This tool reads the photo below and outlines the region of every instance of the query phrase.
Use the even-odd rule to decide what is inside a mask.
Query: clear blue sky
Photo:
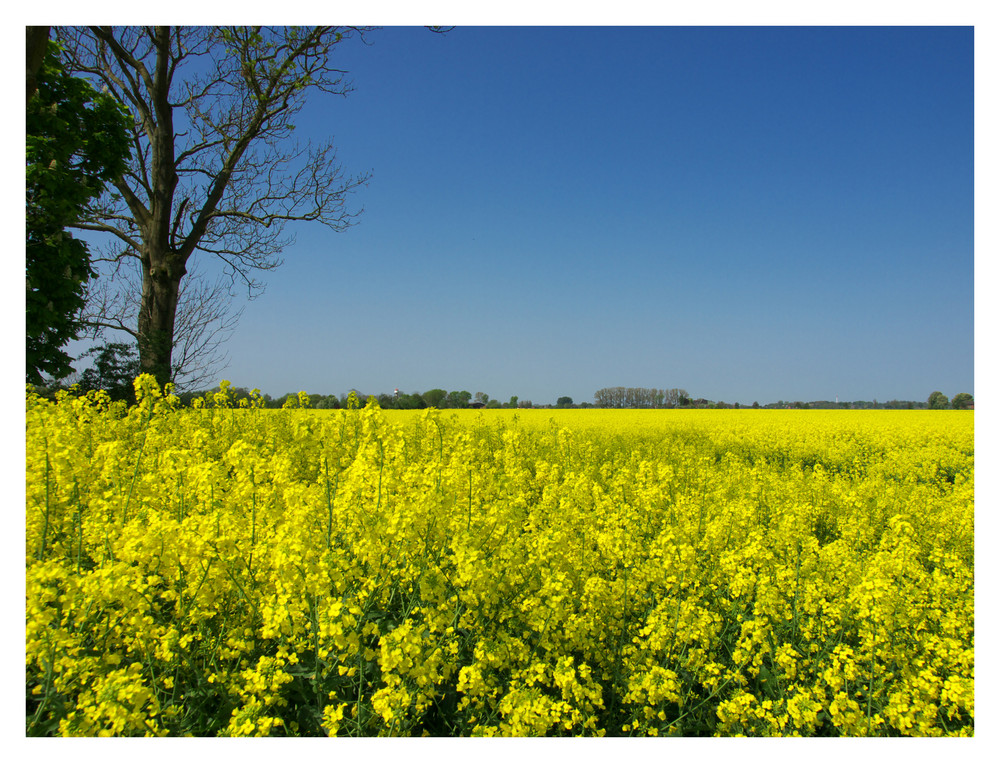
[[[229,365],[219,376],[276,395],[302,389],[318,393],[416,391],[439,387],[552,404],[562,394],[586,402],[603,386],[682,387],[694,396],[727,401],[925,399],[932,390],[973,392],[973,256],[974,192],[972,27],[730,27],[462,27],[442,36],[415,27],[372,31],[368,47],[350,42],[337,53],[357,88],[348,98],[315,98],[300,117],[300,138],[334,136],[345,172],[373,171],[372,182],[353,198],[366,211],[345,234],[303,224],[262,297],[250,303],[228,346]]]

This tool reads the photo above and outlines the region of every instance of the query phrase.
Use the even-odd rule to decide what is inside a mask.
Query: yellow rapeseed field
[[[26,730],[29,735],[678,735],[965,736],[974,734],[973,413],[954,411],[380,411],[376,404],[336,412],[233,406],[227,386],[192,410],[144,376],[136,381],[139,404],[127,410],[98,393],[46,401],[29,392],[26,405]]]

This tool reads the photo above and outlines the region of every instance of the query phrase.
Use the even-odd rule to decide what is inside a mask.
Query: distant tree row
[[[974,408],[974,400],[971,394],[963,392],[959,393],[954,396],[949,404],[948,398],[941,391],[934,391],[929,397],[927,403],[927,407],[931,409],[946,409],[950,407],[957,410]]]
[[[746,406],[736,402],[713,401],[702,398],[691,398],[685,390],[677,389],[633,388],[627,387],[608,387],[596,391],[594,407],[605,408],[661,408],[738,409]],[[963,392],[956,394],[951,401],[941,392],[935,390],[926,402],[893,400],[886,402],[872,401],[832,401],[824,400],[807,402],[782,400],[764,404],[754,401],[750,407],[754,409],[793,409],[886,410],[952,409],[961,410],[974,408],[974,400],[971,394]]]
[[[421,392],[404,393],[399,391],[370,395],[354,390],[338,395],[287,393],[275,398],[267,394],[259,395],[266,408],[280,408],[290,404],[298,405],[307,398],[309,407],[319,409],[347,408],[351,395],[362,404],[373,397],[383,409],[536,408],[742,408],[741,404],[690,397],[686,390],[677,388],[606,387],[595,392],[593,405],[586,402],[575,404],[570,396],[559,396],[554,404],[537,404],[512,395],[506,403],[493,399],[487,393],[436,388]],[[106,390],[113,400],[122,400],[130,404],[134,402],[133,380],[142,371],[134,344],[110,343],[92,349],[81,357],[92,356],[92,365],[80,374],[58,383],[52,382],[34,387],[40,394],[49,395],[74,383],[81,391]],[[772,409],[949,409],[962,410],[975,408],[972,394],[960,392],[950,400],[941,391],[933,391],[926,402],[892,400],[887,402],[869,401],[779,401],[762,405],[756,401],[749,407]],[[228,386],[227,395],[236,405],[253,397],[252,391],[242,387]],[[194,399],[220,392],[220,386],[210,390],[180,392],[178,396],[184,405],[190,405]]]
[[[401,392],[372,394],[363,393],[355,389],[340,395],[307,394],[308,406],[317,409],[337,409],[350,407],[349,401],[353,395],[363,405],[370,399],[374,399],[381,408],[406,410],[430,408],[448,409],[467,408],[505,408],[520,407],[515,396],[507,404],[490,398],[487,394],[480,392],[474,394],[467,391],[449,391],[438,388],[421,392],[405,393]],[[283,408],[288,404],[299,405],[300,394],[290,392],[275,398],[267,394],[261,395],[265,408]],[[179,395],[182,403],[189,404],[195,398],[205,396],[206,392],[187,392]],[[230,392],[238,402],[243,397],[250,398],[250,391],[240,387],[231,387]],[[217,392],[216,387],[208,393]]]
[[[597,390],[594,395],[594,406],[601,408],[673,408],[689,405],[691,401],[686,390],[676,388],[666,389],[631,387],[608,387]]]
[[[372,398],[384,409],[421,409],[425,408],[456,409],[482,408],[499,409],[545,407],[574,407],[570,397],[560,397],[556,405],[537,406],[530,400],[521,400],[516,394],[506,402],[499,401],[482,392],[471,393],[464,390],[449,391],[439,388],[431,389],[424,392],[367,394],[354,389],[339,395],[312,394],[289,392],[277,397],[243,387],[227,385],[225,398],[235,407],[258,396],[266,408],[300,407],[304,404],[314,409],[337,409],[350,407],[351,397],[364,405]],[[84,356],[93,356],[92,365],[83,372],[59,381],[50,380],[32,387],[37,393],[50,398],[59,390],[75,386],[80,391],[105,390],[112,400],[135,404],[133,381],[140,374],[139,359],[134,347],[121,343],[110,343],[88,351]],[[186,391],[175,393],[183,406],[190,406],[196,399],[203,398],[214,401],[221,388],[217,386],[209,390]]]

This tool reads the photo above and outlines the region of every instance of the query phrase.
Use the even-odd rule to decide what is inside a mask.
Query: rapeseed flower
[[[247,406],[235,407],[229,382],[188,410],[147,376],[135,380],[139,404],[128,409],[99,393],[59,393],[54,401],[26,397],[26,689],[28,734],[99,735],[971,735],[974,730],[974,418],[963,412],[558,411],[394,412],[353,398],[345,410],[312,411],[303,392],[283,410],[264,410],[258,392]]]

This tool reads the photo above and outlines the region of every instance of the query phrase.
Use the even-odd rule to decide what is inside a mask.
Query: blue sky
[[[334,137],[346,174],[372,171],[372,181],[351,198],[355,209],[365,208],[356,226],[338,235],[317,224],[298,225],[281,269],[265,275],[266,292],[249,304],[226,347],[228,365],[217,376],[275,395],[302,389],[320,393],[418,391],[441,387],[550,404],[565,394],[582,403],[604,386],[680,387],[697,397],[744,403],[784,400],[926,399],[932,390],[974,393],[974,36],[972,27],[461,26],[442,36],[418,27],[386,27],[338,47],[337,56],[357,88],[348,98],[314,96],[298,119],[300,140]]]
[[[303,224],[261,298],[250,303],[228,346],[229,364],[221,376],[275,395],[300,389],[316,392],[462,389],[547,403],[565,394],[584,402],[601,386],[679,387],[716,401],[925,399],[932,390],[973,392],[973,30],[969,27],[621,27],[460,27],[441,37],[419,28],[390,26],[337,52],[357,88],[348,98],[314,99],[303,113],[298,133],[318,139],[333,133],[346,172],[372,171],[372,182],[353,198],[366,211],[345,234]]]

